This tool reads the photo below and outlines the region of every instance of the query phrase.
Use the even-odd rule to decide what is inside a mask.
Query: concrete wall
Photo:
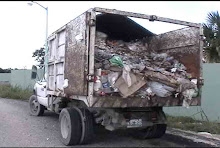
[[[29,89],[33,89],[34,84],[37,79],[36,80],[32,80],[31,77],[31,70],[30,70],[24,69],[26,70],[12,70],[11,73],[0,73],[0,84],[2,84],[6,81],[13,86],[19,86],[24,89],[29,88]],[[39,68],[37,72],[40,79],[41,77],[42,79],[43,74],[43,70],[39,70]]]
[[[33,88],[35,81],[36,80],[32,80],[31,77],[31,72],[33,71],[29,70],[12,70],[11,73],[11,85],[14,86],[19,85],[20,87],[24,89],[27,88],[31,88],[31,87]]]
[[[10,84],[11,82],[11,73],[0,73],[0,84]]]
[[[165,113],[176,116],[189,116],[199,120],[207,120],[208,117],[209,122],[210,121],[215,121],[220,122],[220,63],[210,64],[209,65],[208,63],[203,65],[203,71],[204,85],[202,89],[202,94],[201,107],[199,106],[190,107],[189,109],[182,107],[165,107],[164,109]]]

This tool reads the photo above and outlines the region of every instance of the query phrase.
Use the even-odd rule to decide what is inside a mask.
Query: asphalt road
[[[28,102],[9,99],[4,99],[0,98],[0,147],[55,147],[64,147],[60,140],[59,128],[58,115],[52,112],[46,111],[44,116],[39,117],[31,116],[29,113]],[[169,134],[165,134],[162,138],[158,139],[154,139],[142,140],[136,139],[130,135],[125,131],[115,131],[111,132],[99,127],[96,131],[96,136],[91,144],[83,145],[83,147],[129,147],[155,147],[153,146],[174,147],[196,146],[200,147],[205,145],[201,143],[195,143],[189,140],[185,139]]]

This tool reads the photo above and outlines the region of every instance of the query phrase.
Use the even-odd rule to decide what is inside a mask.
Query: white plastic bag
[[[197,96],[198,94],[198,89],[188,89],[186,90],[181,94],[184,96],[184,97],[182,106],[188,108],[189,108],[189,103],[188,105],[187,100],[191,100],[192,98]]]
[[[108,74],[108,81],[113,88],[114,86],[114,85],[119,76],[119,72],[112,72]]]
[[[68,79],[65,79],[63,84],[63,88],[67,88],[68,86]]]
[[[185,99],[184,98],[182,106],[186,108],[189,108],[189,105]]]
[[[148,82],[148,86],[151,88],[152,92],[156,94],[157,96],[162,97],[167,97],[172,95],[172,91],[176,90],[175,89],[164,84],[158,82],[154,82],[155,81],[151,82]]]
[[[186,90],[182,93],[185,99],[187,99],[191,100],[195,92],[195,89],[190,89]]]
[[[131,85],[131,78],[129,73],[131,69],[130,69],[129,65],[124,65],[122,75],[122,77],[128,86],[129,88]]]

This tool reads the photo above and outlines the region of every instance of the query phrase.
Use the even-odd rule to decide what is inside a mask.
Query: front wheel
[[[38,102],[37,99],[36,95],[32,95],[29,99],[29,102],[30,114],[35,116],[39,116],[43,115],[45,108],[45,107]]]

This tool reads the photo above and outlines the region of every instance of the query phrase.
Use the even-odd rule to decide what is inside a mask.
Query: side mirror
[[[37,75],[37,68],[34,64],[32,67],[31,79],[36,79]]]

